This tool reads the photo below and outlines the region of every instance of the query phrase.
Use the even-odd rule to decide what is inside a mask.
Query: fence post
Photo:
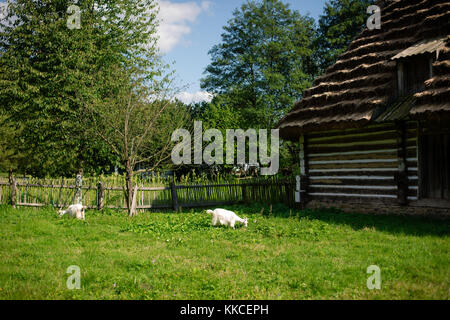
[[[11,179],[11,204],[13,208],[16,208],[16,189],[17,187],[16,180],[13,176]]]
[[[77,204],[82,204],[83,199],[82,198],[82,180],[83,178],[82,171],[80,170],[76,177],[76,192]]]
[[[173,208],[175,212],[178,212],[178,198],[175,184],[174,179],[172,176],[170,179],[170,183],[172,198]]]
[[[293,193],[291,189],[290,181],[287,178],[284,182],[286,194],[286,197],[287,203],[286,203],[289,208],[291,208],[293,207],[293,203],[292,199],[294,194]]]
[[[309,177],[306,175],[301,175],[300,178],[300,188],[301,200],[301,204],[300,202],[301,209],[303,209],[305,208],[308,201],[308,183]]]
[[[97,208],[99,211],[103,209],[103,205],[104,205],[103,201],[104,197],[104,185],[100,180],[97,187]]]
[[[243,201],[246,205],[248,201],[247,199],[246,184],[245,182],[241,184],[242,188],[242,195]]]
[[[59,197],[58,204],[59,208],[63,208],[64,206],[64,204],[62,202],[62,195],[64,182],[64,178],[62,176],[60,182]]]

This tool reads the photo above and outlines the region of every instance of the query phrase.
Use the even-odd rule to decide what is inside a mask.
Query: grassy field
[[[232,229],[210,227],[210,217],[199,210],[180,213],[143,213],[135,219],[128,219],[125,214],[111,211],[87,212],[86,222],[60,218],[53,209],[12,209],[7,206],[0,207],[0,299],[420,299],[450,299],[450,223],[407,217],[343,214],[333,210],[292,212],[282,207],[274,207],[271,217],[259,215],[261,206],[249,207],[230,207],[240,215],[249,217],[249,228]],[[67,268],[75,264],[81,268],[81,290],[70,290],[66,288]],[[366,283],[368,276],[366,268],[375,264],[381,268],[381,290],[368,290]]]

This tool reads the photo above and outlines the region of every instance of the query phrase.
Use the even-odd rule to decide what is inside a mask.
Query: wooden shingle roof
[[[303,132],[336,129],[353,126],[363,126],[376,119],[380,114],[391,114],[391,119],[394,114],[405,116],[405,109],[403,103],[399,112],[390,112],[386,110],[392,105],[398,105],[398,101],[393,99],[396,94],[396,86],[397,61],[392,58],[415,45],[421,47],[424,40],[431,39],[440,39],[446,43],[444,47],[442,42],[437,47],[439,51],[439,58],[433,65],[434,77],[426,82],[426,90],[413,96],[414,105],[406,116],[418,116],[422,114],[439,111],[450,111],[450,0],[386,0],[377,2],[381,9],[382,26],[380,30],[370,30],[366,28],[349,46],[346,52],[341,55],[336,63],[327,70],[325,74],[316,79],[313,87],[305,91],[303,99],[297,102],[292,109],[278,124],[282,139],[295,139]]]

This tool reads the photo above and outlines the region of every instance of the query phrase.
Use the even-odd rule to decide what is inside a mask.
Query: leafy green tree
[[[135,68],[146,71],[139,75],[144,79],[149,79],[159,72],[154,69],[156,48],[155,41],[151,40],[156,30],[156,4],[154,0],[140,0],[108,1],[80,0],[77,4],[81,11],[81,29],[68,28],[68,8],[74,2],[65,0],[18,0],[10,3],[8,14],[0,23],[0,104],[15,122],[23,125],[22,137],[24,147],[31,151],[31,155],[21,169],[36,175],[74,174],[81,165],[95,171],[102,167],[106,170],[118,162],[110,148],[100,141],[95,139],[82,123],[85,106],[101,101],[111,92],[110,87],[115,80],[113,75],[118,65],[124,70]]]
[[[0,172],[7,172],[10,170],[16,170],[18,166],[20,161],[23,160],[24,156],[18,152],[17,146],[19,143],[18,138],[21,128],[15,127],[10,121],[4,112],[0,111]]]
[[[323,13],[319,20],[317,44],[318,49],[316,53],[318,63],[319,63],[321,72],[325,71],[328,67],[335,63],[340,55],[345,51],[350,43],[364,28],[368,19],[367,8],[371,5],[375,3],[375,0],[330,0],[325,5]]]
[[[315,34],[313,20],[290,9],[288,5],[279,0],[263,0],[259,1],[248,1],[233,13],[233,17],[224,28],[222,36],[222,43],[214,46],[209,53],[213,61],[205,70],[206,75],[201,84],[202,88],[219,96],[224,96],[228,106],[235,110],[239,110],[242,121],[239,127],[270,128],[292,106],[293,102],[301,97],[303,90],[310,86],[314,70],[312,40]]]

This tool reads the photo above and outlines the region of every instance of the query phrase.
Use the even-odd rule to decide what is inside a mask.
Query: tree
[[[16,170],[18,166],[20,161],[24,158],[22,154],[18,153],[18,149],[17,146],[19,142],[18,139],[18,134],[20,131],[20,127],[18,128],[14,127],[10,122],[4,112],[0,111],[0,172],[6,172],[10,170]]]
[[[8,14],[0,23],[0,104],[8,114],[12,121],[23,125],[22,137],[23,147],[30,151],[30,156],[21,166],[21,170],[37,175],[56,174],[70,175],[78,171],[80,165],[94,170],[100,167],[106,170],[117,163],[109,147],[91,138],[86,129],[80,125],[80,120],[83,115],[82,106],[102,99],[110,84],[100,77],[119,64],[125,69],[133,65],[141,67],[149,67],[153,60],[146,58],[154,54],[155,46],[148,46],[146,41],[155,31],[154,21],[156,16],[154,0],[97,1],[91,0],[79,1],[82,25],[80,30],[68,28],[68,8],[74,2],[66,0],[18,0],[10,3]],[[139,20],[132,20],[139,16]]]
[[[2,20],[0,31],[0,102],[12,120],[24,125],[23,137],[27,147],[33,151],[47,172],[52,168],[72,168],[77,165],[95,164],[103,154],[111,163],[118,161],[126,170],[126,182],[125,191],[130,215],[135,215],[132,204],[133,194],[133,170],[138,163],[156,166],[167,159],[171,130],[183,122],[186,113],[168,98],[169,74],[165,74],[165,67],[161,62],[157,47],[157,0],[86,0],[78,2],[82,19],[80,29],[68,27],[68,8],[72,3],[65,0],[18,0],[10,6],[8,17]]]
[[[170,158],[171,146],[175,145],[171,141],[172,132],[186,124],[189,118],[188,110],[181,105],[166,98],[164,89],[160,87],[158,82],[154,82],[158,87],[126,82],[130,79],[125,75],[121,80],[119,73],[116,78],[116,85],[112,88],[112,94],[100,103],[86,106],[86,111],[89,116],[87,122],[97,136],[103,140],[119,158],[126,171],[126,181],[125,194],[129,215],[133,217],[136,213],[135,202],[133,196],[135,195],[133,183],[134,169],[138,164],[146,164],[148,170],[152,170]]]
[[[314,72],[312,40],[314,36],[314,24],[311,18],[302,16],[296,11],[292,11],[288,5],[279,0],[263,0],[261,1],[248,1],[233,13],[233,17],[224,28],[222,36],[222,43],[213,47],[210,51],[212,62],[205,70],[206,77],[201,82],[202,88],[219,96],[225,96],[229,106],[241,113],[243,121],[240,127],[268,128],[272,127],[302,94],[303,90],[310,86]]]
[[[330,66],[335,63],[337,59],[347,48],[350,43],[363,29],[369,16],[367,14],[367,9],[370,5],[375,3],[375,0],[330,0],[325,5],[323,14],[319,20],[317,44],[318,49],[316,54],[320,67],[322,73]]]

